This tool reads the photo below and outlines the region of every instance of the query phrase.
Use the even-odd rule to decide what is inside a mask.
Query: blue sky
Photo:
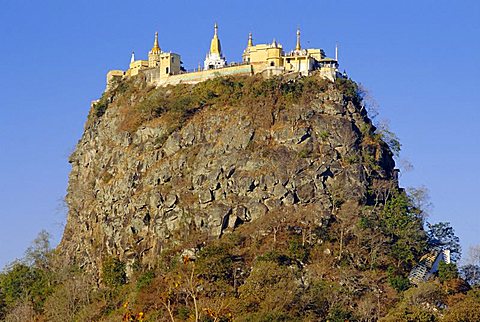
[[[47,0],[43,1],[3,0],[0,15],[0,109],[0,268],[21,255],[42,228],[51,231],[56,244],[61,237],[66,210],[63,204],[70,167],[67,159],[81,135],[91,100],[98,98],[104,89],[105,75],[109,69],[126,69],[131,51],[135,50],[137,58],[145,57],[152,44],[154,32],[158,30],[161,49],[181,53],[185,68],[192,69],[202,62],[208,49],[214,22],[218,22],[223,51],[229,61],[239,61],[250,30],[256,43],[271,42],[274,37],[287,49],[293,49],[297,25],[301,28],[303,45],[324,48],[328,55],[333,56],[335,43],[339,42],[341,68],[346,69],[350,76],[367,88],[379,106],[379,119],[389,120],[391,128],[401,140],[403,148],[400,158],[413,164],[415,170],[401,174],[402,186],[427,186],[433,205],[429,221],[451,221],[465,249],[480,242],[480,222],[477,202],[480,176],[477,164],[480,157],[479,127],[480,117],[480,3],[474,0],[452,1],[441,0],[359,1],[324,0],[320,1],[169,1],[170,10],[163,10],[162,1],[81,1]]]

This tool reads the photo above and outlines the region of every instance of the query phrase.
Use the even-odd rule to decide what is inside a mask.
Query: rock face
[[[363,107],[351,100],[332,84],[328,90],[321,92],[308,104],[296,104],[282,109],[256,106],[228,106],[203,108],[172,133],[167,132],[168,124],[151,122],[143,125],[132,133],[120,130],[122,106],[115,104],[114,98],[103,116],[94,122],[89,122],[82,137],[70,159],[72,165],[67,198],[69,209],[68,221],[60,248],[67,258],[81,266],[96,270],[100,266],[102,255],[113,254],[130,264],[139,259],[142,263],[152,262],[162,250],[183,240],[193,231],[204,232],[219,237],[241,225],[253,225],[255,220],[275,212],[308,210],[314,212],[319,221],[331,217],[339,198],[365,204],[368,198],[368,190],[374,179],[392,181],[394,164],[389,149],[383,145],[368,145],[366,137],[374,131]]]

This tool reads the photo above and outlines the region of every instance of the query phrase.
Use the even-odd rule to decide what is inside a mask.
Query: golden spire
[[[297,38],[295,50],[298,51],[302,50],[301,49],[300,38],[300,28],[297,28],[297,33],[296,31]]]
[[[252,33],[250,32],[249,34],[247,47],[252,47],[253,45]]]
[[[160,54],[161,50],[158,43],[158,32],[155,32],[155,38],[153,48],[151,49],[151,53],[154,54]]]
[[[214,28],[214,35],[211,41],[210,52],[210,54],[218,54],[220,57],[221,55],[221,48],[220,41],[218,37],[218,27],[217,23],[215,23]]]

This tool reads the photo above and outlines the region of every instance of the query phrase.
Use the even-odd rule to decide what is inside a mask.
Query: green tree
[[[389,274],[388,281],[391,287],[392,286],[398,293],[402,292],[406,290],[410,287],[410,282],[408,278],[404,276],[396,274],[392,270]]]
[[[417,216],[418,212],[413,206],[407,195],[403,192],[397,192],[386,202],[380,217],[380,222],[383,232],[391,238],[392,245],[391,252],[392,257],[397,261],[397,268],[403,268],[403,270],[408,270],[415,264],[417,259],[426,250],[426,237],[422,227],[422,220]]]
[[[448,263],[448,264],[442,261],[439,263],[438,272],[438,276],[440,281],[443,282],[454,279],[458,278],[458,269],[455,263]]]
[[[106,285],[113,288],[120,286],[126,283],[127,280],[125,268],[125,264],[117,258],[110,256],[103,262],[102,267],[102,272],[101,276],[104,283]]]
[[[471,286],[480,285],[480,266],[472,264],[468,264],[463,266],[460,268],[460,274],[463,279]]]
[[[234,269],[232,255],[227,244],[221,244],[219,245],[210,245],[202,249],[199,253],[196,262],[197,271],[201,277],[211,282],[221,280],[225,281],[229,283],[233,283],[233,271]]]
[[[457,262],[461,256],[461,251],[460,240],[455,234],[454,230],[449,222],[438,222],[440,223],[433,224],[427,223],[427,229],[428,242],[431,247],[440,250],[446,249],[450,250],[450,254],[452,262]]]
[[[0,276],[0,287],[5,307],[12,307],[18,302],[24,300],[32,301],[35,305],[35,308],[39,309],[42,305],[44,300],[49,293],[51,288],[47,274],[43,271],[37,268],[28,266],[20,262],[13,262]]]
[[[7,309],[5,298],[5,296],[0,286],[0,320],[4,319]]]

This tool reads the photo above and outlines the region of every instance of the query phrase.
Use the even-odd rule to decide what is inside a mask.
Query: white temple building
[[[215,69],[225,67],[227,63],[225,58],[222,54],[220,41],[218,37],[218,26],[215,22],[214,29],[214,35],[212,39],[210,49],[208,54],[207,52],[206,58],[204,62],[204,70]]]

